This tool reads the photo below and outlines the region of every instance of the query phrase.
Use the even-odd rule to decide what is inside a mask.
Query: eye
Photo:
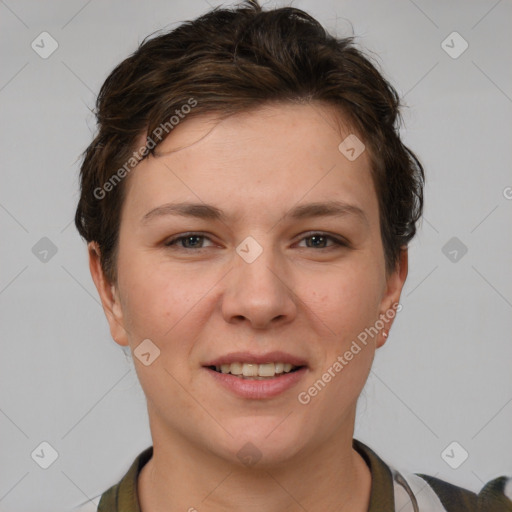
[[[323,233],[312,233],[307,236],[302,238],[300,242],[306,241],[306,248],[328,249],[338,246],[349,246],[346,242],[333,236]],[[329,242],[331,242],[329,246]]]
[[[175,237],[167,241],[164,245],[168,247],[176,247],[179,249],[200,249],[204,248],[204,242],[207,240],[211,242],[209,238],[204,235],[199,234],[195,233],[190,233]]]
[[[214,245],[208,236],[198,233],[188,233],[174,237],[164,243],[165,246],[185,250],[199,250]],[[319,249],[332,249],[338,247],[348,247],[349,245],[346,241],[325,233],[320,232],[316,232],[302,238],[298,244],[300,247],[303,242],[306,244],[301,247]],[[208,246],[204,244],[208,242]]]

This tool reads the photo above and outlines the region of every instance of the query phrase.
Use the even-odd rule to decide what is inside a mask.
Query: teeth
[[[265,363],[267,364],[262,364],[258,365],[258,375],[262,377],[272,377],[276,374],[275,369],[275,364],[273,363]]]
[[[260,364],[235,362],[237,363],[225,364],[215,367],[216,371],[226,374],[230,373],[243,378],[254,378],[259,380],[263,378],[269,378],[273,377],[277,374],[288,373],[296,367],[289,363],[268,363]]]
[[[260,365],[254,364],[250,364],[244,363],[243,366],[243,373],[244,377],[254,377],[258,376],[258,366]]]

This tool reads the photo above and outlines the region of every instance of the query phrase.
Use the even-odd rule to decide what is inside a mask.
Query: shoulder
[[[478,496],[479,511],[486,512],[512,512],[512,477],[501,476],[490,481],[483,487]]]
[[[421,512],[456,512],[460,511],[471,512],[478,512],[478,497],[476,493],[432,476],[418,473],[400,472],[392,470],[394,474],[395,490],[394,488],[396,510],[400,510],[403,503],[409,501],[413,507],[409,510],[417,510]]]
[[[137,456],[130,467],[127,472],[119,482],[109,488],[102,494],[78,506],[71,512],[140,512],[137,490],[137,483],[138,477],[142,468],[149,460],[152,456],[153,448],[151,445]]]
[[[461,511],[468,512],[512,512],[512,477],[499,477],[485,484],[478,494],[476,493],[432,476],[418,473],[399,472],[391,468],[394,479],[395,510],[417,512],[457,512]]]
[[[369,512],[380,512],[385,509],[406,512],[512,512],[512,477],[500,477],[488,482],[478,494],[435,477],[419,473],[400,471],[387,464],[371,449],[359,441],[354,440],[354,446],[363,457],[370,468],[372,476],[371,502]],[[139,512],[136,484],[138,475],[142,467],[152,457],[152,446],[139,455],[121,481],[100,495],[73,509],[73,512],[97,512],[101,511],[118,512]]]
[[[100,495],[88,501],[84,504],[79,505],[79,506],[72,509],[72,512],[97,512],[98,508],[98,504],[101,497],[101,495]]]
[[[387,510],[407,512],[512,512],[512,478],[508,477],[497,478],[487,483],[478,494],[474,492],[429,475],[400,470],[386,463],[371,449],[359,441],[354,440],[354,447],[363,457],[370,468],[372,476],[372,485],[369,512],[381,512],[383,502]]]

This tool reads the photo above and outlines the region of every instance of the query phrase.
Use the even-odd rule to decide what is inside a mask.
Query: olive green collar
[[[128,471],[118,484],[114,485],[102,495],[98,508],[98,512],[141,512],[139,502],[137,489],[138,477],[144,465],[151,459],[154,447],[150,446],[138,455]],[[394,510],[394,499],[392,475],[387,465],[368,447],[358,440],[353,439],[353,447],[362,457],[370,469],[372,480],[371,485],[370,504],[368,512],[375,512],[385,510]]]

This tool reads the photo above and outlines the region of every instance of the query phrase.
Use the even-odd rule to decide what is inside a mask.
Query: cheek
[[[129,330],[129,338],[133,349],[144,339],[149,338],[160,348],[162,360],[168,367],[174,367],[180,362],[187,361],[202,330],[208,323],[215,305],[217,288],[224,272],[214,270],[211,264],[202,266],[194,265],[174,264],[158,255],[154,257],[149,253],[133,251],[131,257],[126,257],[119,262],[120,291],[123,298],[123,318]]]
[[[123,318],[131,328],[133,337],[146,337],[160,340],[189,312],[205,293],[207,284],[198,279],[192,279],[183,272],[173,272],[169,266],[152,260],[142,253],[138,256],[128,257],[119,260],[119,285],[121,294],[123,298]]]
[[[159,357],[148,367],[135,361],[138,377],[147,397],[173,396],[182,411],[194,406],[183,395],[180,384],[189,386],[189,369],[187,363],[190,359],[190,353],[200,332],[202,321],[198,316],[204,313],[200,306],[204,297],[215,281],[210,277],[191,277],[187,272],[172,270],[169,265],[156,263],[146,256],[128,258],[119,265],[120,290],[123,298],[123,318],[129,329],[129,338],[132,351],[136,349],[142,340],[149,339],[160,349]]]
[[[338,268],[336,272],[332,270],[320,279],[317,273],[315,280],[304,278],[303,296],[308,307],[313,313],[312,317],[318,327],[316,334],[320,334],[316,341],[315,353],[319,364],[315,367],[307,386],[302,389],[301,404],[307,403],[308,418],[321,418],[322,426],[317,427],[327,431],[338,426],[345,418],[344,414],[351,409],[362,391],[371,368],[375,351],[373,338],[365,334],[365,329],[373,325],[378,318],[380,299],[380,282],[379,273],[365,265],[348,265]]]
[[[374,265],[352,264],[348,261],[346,265],[338,265],[336,269],[331,268],[322,275],[318,273],[302,274],[301,279],[301,297],[309,308],[324,325],[329,338],[334,338],[339,343],[343,344],[355,337],[366,327],[374,322],[378,317],[381,294],[381,279]]]

